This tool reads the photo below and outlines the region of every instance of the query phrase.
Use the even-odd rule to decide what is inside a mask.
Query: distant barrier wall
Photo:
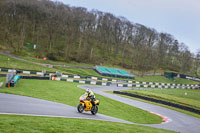
[[[139,84],[117,84],[117,87],[131,87],[135,88],[133,87],[147,88],[158,88],[173,89],[177,88],[182,89],[195,89],[196,87],[200,87],[198,85],[190,86],[172,86],[158,85],[145,85],[141,84],[143,85]]]
[[[153,98],[148,97],[135,94],[126,92],[114,91],[113,92],[113,93],[118,94],[129,96],[133,97],[138,98],[149,101],[162,104],[170,106],[181,109],[192,112],[198,114],[200,114],[200,110],[198,109],[186,106],[174,103],[162,100],[160,100]]]
[[[76,79],[93,80],[99,80],[105,82],[115,82],[113,83],[121,82],[125,82],[128,84],[118,84],[119,87],[143,87],[160,88],[186,88],[190,89],[192,88],[199,87],[199,85],[191,84],[184,84],[160,83],[149,82],[145,82],[130,80],[121,80],[106,78],[101,77],[87,76],[71,75],[62,74],[61,77],[62,78],[72,78]],[[20,70],[16,70],[10,69],[0,68],[0,71],[3,72],[10,72],[12,71],[16,73],[26,74],[30,74],[42,76],[49,76],[49,77],[46,78],[52,77],[50,76],[54,74],[56,73],[48,73],[48,72],[44,74],[43,72],[31,71]]]

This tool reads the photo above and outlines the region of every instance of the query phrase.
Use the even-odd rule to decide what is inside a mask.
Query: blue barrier
[[[17,84],[18,80],[22,77],[19,75],[15,75],[13,79],[12,78],[10,86],[13,87]]]

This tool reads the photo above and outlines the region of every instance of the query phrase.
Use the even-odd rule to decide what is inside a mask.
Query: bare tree
[[[158,33],[155,29],[131,22],[123,17],[117,17],[110,13],[106,13],[96,10],[89,11],[85,8],[79,7],[71,7],[62,3],[57,1],[55,2],[48,0],[1,0],[0,3],[0,43],[14,51],[19,53],[25,48],[23,44],[28,43],[37,44],[38,48],[35,52],[39,55],[43,56],[47,56],[52,59],[56,59],[64,61],[71,61],[84,62],[98,64],[107,64],[120,65],[123,67],[138,70],[143,75],[146,71],[154,70],[154,73],[160,68],[189,74],[194,68],[197,75],[198,59],[197,55],[193,58],[192,53],[174,37],[167,33]]]

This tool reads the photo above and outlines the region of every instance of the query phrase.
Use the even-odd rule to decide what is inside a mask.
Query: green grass
[[[123,90],[126,92],[142,95],[155,98],[169,101],[180,104],[196,108],[200,109],[200,92],[199,90],[195,91],[196,90],[182,89],[143,89],[139,90]]]
[[[0,55],[0,67],[9,68],[19,69],[28,70],[36,70],[40,71],[44,70],[51,71],[57,71],[57,70],[53,68],[49,68],[35,64],[27,62],[26,62],[12,58],[8,56],[2,55]]]
[[[52,81],[46,80],[48,81],[38,80],[25,80],[21,79],[15,88],[0,88],[0,92],[15,94],[22,95],[39,98],[57,102],[67,104],[73,106],[77,106],[79,102],[79,98],[84,92],[85,91],[77,87],[78,83],[73,83],[61,81]],[[147,124],[147,123],[151,124],[163,122],[161,118],[148,112],[131,106],[111,99],[98,95],[96,95],[97,99],[100,99],[100,103],[99,112],[100,113],[114,117],[133,122],[138,123],[142,123]]]
[[[174,110],[188,115],[195,117],[200,119],[200,115],[199,115],[195,113],[184,110],[177,108],[165,105],[153,102],[141,99],[129,96],[117,94],[113,93],[113,91],[106,91],[104,92],[109,93],[124,97],[135,100],[148,103],[160,106]]]
[[[179,78],[175,78],[175,83],[180,84],[178,83],[183,84],[200,84],[200,82],[194,81],[187,79]]]
[[[66,71],[65,72],[75,75],[88,76],[94,76],[101,77],[101,75],[99,75],[96,71],[92,69],[88,69],[74,68],[69,68],[65,67],[67,68],[61,67],[56,67],[54,68],[58,69],[62,71]]]
[[[94,67],[94,65],[82,63],[70,62],[65,62],[57,61],[53,61],[48,59],[45,61],[41,58],[37,59],[35,56],[35,58],[26,56],[27,57],[19,57],[29,61],[41,63],[45,64],[49,64],[56,65],[54,64],[62,65],[77,66],[90,67]]]
[[[5,87],[6,78],[4,77],[0,77],[0,82],[3,82],[4,84]],[[5,88],[4,86],[3,88]]]
[[[8,56],[2,55],[0,55],[0,67],[8,68],[12,68],[26,70],[35,70],[40,71],[44,70],[54,72],[58,71],[61,72],[69,74],[78,75],[89,76],[87,75],[94,76],[100,76],[99,74],[92,69],[88,69],[74,68],[68,68],[60,67],[50,68],[42,66],[32,63],[26,62],[12,58]]]
[[[163,76],[145,76],[141,77],[139,76],[135,76],[135,80],[138,81],[151,82],[164,83],[168,83],[183,84],[199,84],[199,82],[186,79],[179,78],[175,78],[175,80],[171,80]]]
[[[86,133],[90,132],[101,133],[103,132],[108,133],[112,132],[123,133],[125,132],[130,133],[136,132],[139,133],[144,133],[142,132],[149,133],[172,133],[173,131],[155,128],[136,125],[119,123],[102,121],[92,120],[87,120],[68,118],[56,118],[28,116],[5,115],[0,115],[0,132],[7,133],[33,133],[31,132],[37,133],[41,132],[48,133],[65,133],[63,132],[75,133],[79,132]]]

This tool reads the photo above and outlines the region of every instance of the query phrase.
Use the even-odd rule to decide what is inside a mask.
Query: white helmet
[[[89,95],[90,94],[91,90],[88,88],[87,87],[86,91]]]

